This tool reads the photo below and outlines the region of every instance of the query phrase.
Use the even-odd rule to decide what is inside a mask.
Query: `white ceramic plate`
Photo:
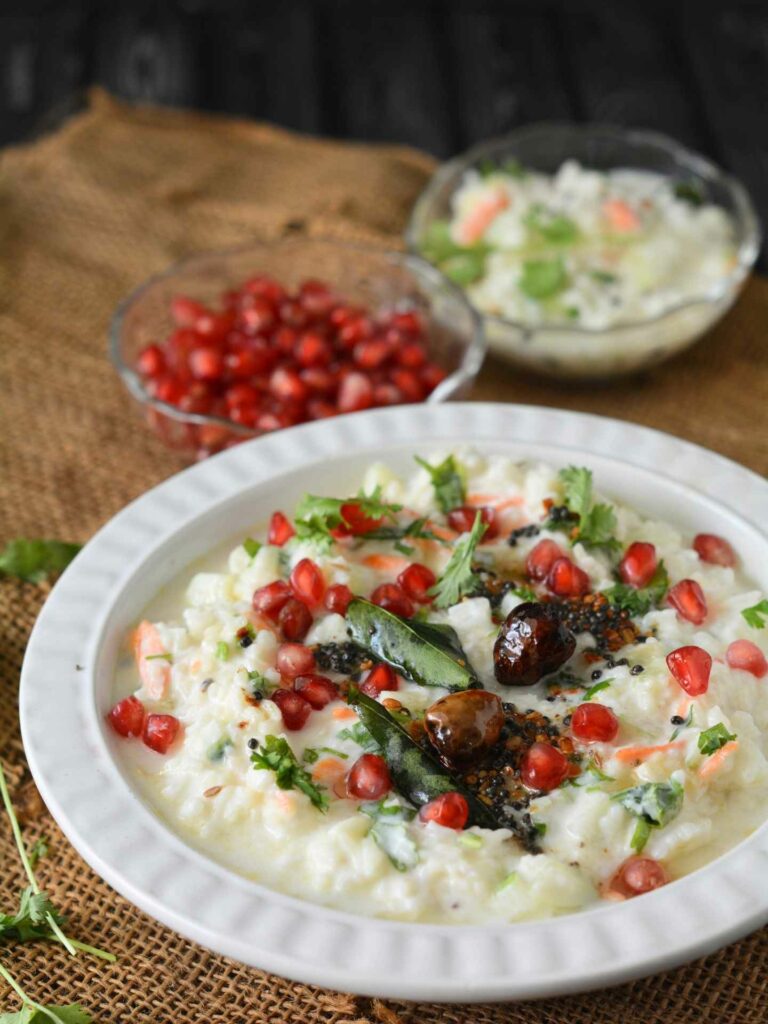
[[[684,528],[726,534],[757,581],[768,590],[768,482],[717,455],[655,431],[589,415],[513,405],[451,404],[395,408],[324,421],[256,439],[189,469],[155,488],[122,511],[93,538],[56,585],[35,626],[23,667],[20,708],[24,744],[34,778],[51,812],[76,849],[107,882],[139,907],[185,936],[245,963],[301,981],[368,995],[458,1002],[519,999],[596,988],[668,968],[726,944],[768,921],[768,825],[711,865],[644,897],[546,921],[487,927],[410,924],[359,917],[288,897],[233,874],[182,842],[143,803],[120,768],[103,717],[110,704],[114,663],[122,637],[155,592],[189,563],[226,538],[240,536],[277,506],[289,507],[304,489],[355,487],[364,466],[378,457],[405,466],[413,454],[465,442],[518,457],[540,457],[558,465],[574,462],[592,467],[600,489]]]

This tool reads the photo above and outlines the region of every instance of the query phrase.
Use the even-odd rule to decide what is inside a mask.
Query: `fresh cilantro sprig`
[[[613,605],[626,610],[633,616],[643,616],[652,609],[660,606],[668,590],[670,581],[664,562],[660,561],[652,579],[645,588],[636,588],[626,584],[619,583],[605,590],[604,594]]]
[[[417,811],[385,796],[381,801],[362,803],[359,808],[360,812],[370,817],[373,822],[368,834],[387,856],[394,867],[399,871],[406,871],[418,864],[418,853],[416,845],[407,830],[407,823],[415,817]]]
[[[326,753],[344,760],[348,760],[349,754],[327,746],[322,746],[317,748],[308,747],[303,751],[302,760],[307,764],[313,764],[317,762],[321,754]]]
[[[594,503],[592,484],[592,472],[584,467],[569,466],[560,471],[559,477],[564,489],[564,505],[579,521],[571,531],[571,524],[547,523],[548,527],[558,529],[564,525],[572,534],[572,540],[577,540],[589,548],[601,547],[613,553],[620,551],[620,546],[614,535],[617,524],[614,510],[609,504]]]
[[[321,550],[327,550],[333,542],[332,530],[350,524],[344,519],[343,506],[353,504],[358,507],[361,515],[371,519],[393,519],[403,507],[397,504],[384,502],[381,495],[381,487],[377,486],[371,494],[365,494],[361,491],[355,497],[342,499],[324,497],[305,494],[296,508],[295,523],[296,536],[300,540],[314,544]]]
[[[605,689],[609,688],[614,679],[611,678],[598,682],[586,690],[580,699],[586,702],[590,701],[600,692]]]
[[[486,260],[491,250],[487,244],[479,242],[469,246],[461,246],[454,241],[449,223],[445,220],[438,220],[430,224],[420,245],[422,255],[431,262],[439,266],[443,273],[452,281],[462,287],[466,286],[481,278],[485,272]]]
[[[620,803],[627,811],[638,819],[630,845],[639,854],[647,843],[652,829],[666,826],[680,811],[683,801],[683,788],[675,779],[668,782],[650,782],[626,789],[614,794],[611,799]]]
[[[304,793],[318,810],[325,812],[328,807],[328,799],[324,792],[313,781],[311,776],[300,764],[285,738],[268,735],[263,742],[251,754],[251,761],[255,769],[273,771],[277,786],[284,790],[297,789]]]
[[[377,540],[386,540],[393,541],[396,549],[406,555],[411,555],[414,551],[413,547],[404,542],[409,539],[423,539],[434,540],[441,544],[445,545],[447,542],[438,537],[432,530],[427,527],[427,517],[422,517],[405,524],[394,523],[384,524],[360,536],[358,540],[362,542]]]
[[[741,611],[743,617],[750,627],[757,629],[761,629],[765,627],[768,619],[768,599],[763,599],[756,604],[748,608]]]
[[[0,575],[12,576],[28,582],[38,583],[52,574],[63,571],[81,549],[81,545],[57,540],[27,539],[15,539],[7,543],[0,555]]]
[[[476,549],[486,530],[480,511],[477,511],[471,532],[461,536],[456,543],[450,559],[437,582],[428,592],[435,598],[434,603],[435,608],[447,608],[458,603],[462,597],[472,595],[481,584],[480,577],[473,571],[472,562]]]
[[[539,203],[534,203],[524,217],[523,222],[527,228],[547,242],[553,245],[570,245],[577,241],[580,233],[576,224],[571,218],[554,211]]]
[[[93,1017],[78,1004],[58,1005],[44,1005],[36,1002],[25,992],[4,965],[0,964],[0,975],[20,999],[23,1007],[19,1011],[0,1014],[0,1024],[55,1024],[93,1024]]]
[[[522,272],[518,282],[519,289],[528,297],[539,302],[552,297],[564,290],[568,283],[568,277],[563,261],[559,257],[555,259],[544,259],[526,260],[523,264]]]
[[[736,734],[730,733],[724,724],[721,722],[701,732],[698,738],[698,748],[701,753],[708,756],[720,749],[727,743],[736,739]]]
[[[349,740],[359,745],[366,752],[378,752],[380,749],[379,745],[363,724],[364,723],[358,721],[353,726],[343,728],[337,735],[337,739],[342,740]]]
[[[441,512],[445,514],[456,508],[464,505],[466,500],[466,491],[465,484],[453,455],[449,455],[444,461],[436,465],[431,464],[419,456],[414,456],[416,462],[425,469],[430,476],[437,504]]]

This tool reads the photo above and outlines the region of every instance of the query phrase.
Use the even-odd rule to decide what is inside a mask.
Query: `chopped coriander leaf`
[[[604,284],[609,284],[616,283],[619,279],[617,275],[600,269],[597,269],[590,271],[590,277],[597,282]]]
[[[363,748],[364,752],[378,752],[380,749],[379,745],[363,724],[364,723],[358,721],[353,726],[344,728],[338,732],[337,739],[351,741]]]
[[[440,264],[440,269],[448,279],[461,287],[465,287],[481,279],[485,272],[486,252],[467,251],[450,257]]]
[[[435,466],[419,456],[414,456],[415,460],[430,476],[437,504],[441,511],[446,514],[452,510],[465,504],[466,498],[466,490],[464,481],[453,455],[449,455],[444,461]]]
[[[269,694],[276,688],[275,684],[271,683],[263,674],[256,670],[251,670],[247,672],[250,688],[252,696],[257,697],[262,697]]]
[[[528,171],[524,165],[516,158],[508,158],[501,163],[500,168],[504,173],[514,178],[523,179],[528,176]]]
[[[344,760],[348,759],[349,755],[334,748],[324,746],[317,748],[313,748],[309,747],[305,749],[301,759],[308,764],[314,764],[319,758],[322,753],[326,753]]]
[[[478,511],[471,531],[467,534],[463,534],[456,543],[451,557],[438,581],[428,592],[435,598],[434,604],[435,608],[446,608],[458,603],[462,597],[472,594],[480,585],[479,577],[472,570],[472,561],[476,548],[486,530],[486,524],[483,523],[480,511]]]
[[[698,738],[698,748],[701,753],[708,756],[720,749],[727,743],[736,739],[736,735],[729,733],[723,722],[717,724],[701,732]]]
[[[222,661],[226,661],[229,656],[229,644],[225,641],[220,641],[216,644],[215,653],[216,658]]]
[[[518,286],[522,292],[530,298],[538,301],[550,298],[557,294],[566,287],[568,280],[565,267],[560,258],[549,260],[528,260],[523,263],[523,270],[518,282]]]
[[[639,853],[647,843],[651,828],[665,826],[679,813],[683,802],[683,788],[676,780],[666,783],[649,782],[614,793],[611,799],[620,803],[627,811],[638,819],[631,841],[631,847]]]
[[[499,172],[499,166],[495,161],[488,159],[484,159],[478,164],[477,169],[481,177],[488,177]]]
[[[677,739],[677,738],[683,730],[689,728],[693,724],[694,716],[693,705],[691,705],[685,719],[681,721],[678,720],[678,724],[671,734],[669,743]]]
[[[597,683],[585,691],[582,697],[582,701],[590,701],[600,692],[610,686],[613,680],[609,679]]]
[[[144,658],[145,661],[152,660],[164,660],[169,663],[173,663],[173,658],[171,654],[166,652],[167,653],[161,653],[149,655],[145,655]]]
[[[441,263],[449,257],[461,251],[461,247],[456,244],[452,237],[450,226],[448,220],[436,220],[429,225],[420,246],[422,255],[433,263]]]
[[[763,599],[755,605],[741,611],[743,617],[750,627],[757,629],[764,628],[768,619],[768,599]]]
[[[673,187],[673,192],[676,198],[696,207],[701,206],[705,200],[703,189],[696,181],[690,180],[676,182]]]
[[[566,317],[571,320],[575,320],[579,319],[580,315],[580,310],[576,307],[566,307],[565,312]]]
[[[29,851],[29,859],[30,865],[34,870],[39,860],[47,856],[49,852],[49,841],[47,836],[40,836],[33,844]]]
[[[567,509],[578,517],[577,540],[588,547],[605,547],[610,550],[618,550],[620,546],[613,536],[616,528],[616,518],[612,506],[605,504],[595,504],[593,499],[591,471],[584,467],[570,466],[560,471],[559,477],[564,487],[564,502]]]
[[[323,497],[305,494],[297,506],[295,522],[296,535],[299,540],[310,542],[322,549],[328,548],[333,542],[332,529],[347,525],[342,513],[343,506],[353,504],[359,507],[361,514],[370,519],[394,518],[395,514],[401,510],[402,506],[381,501],[381,487],[376,488],[369,496],[360,491],[355,497],[341,499]]]
[[[384,798],[377,802],[368,802],[361,804],[359,810],[373,819],[373,823],[368,834],[387,856],[397,871],[405,871],[415,866],[418,862],[418,851],[415,843],[409,834],[406,826],[415,816],[415,810]]]
[[[646,819],[642,817],[638,819],[630,841],[631,848],[638,854],[642,852],[650,837],[652,826]]]
[[[251,753],[251,761],[255,769],[273,771],[276,783],[282,790],[297,789],[304,793],[315,807],[324,813],[328,806],[328,799],[324,792],[314,783],[311,776],[300,764],[285,738],[268,735],[258,748]]]
[[[534,822],[533,826],[536,832],[542,837],[546,834],[547,830],[547,824],[543,822]]]
[[[538,202],[533,205],[523,219],[525,226],[545,240],[554,245],[571,245],[578,239],[579,233],[577,225],[571,218],[547,208]]]
[[[512,871],[500,882],[496,890],[500,892],[506,889],[518,881],[519,875],[517,871]]]
[[[414,520],[408,524],[386,523],[362,535],[357,539],[361,542],[375,540],[391,540],[400,542],[408,538],[436,540],[443,544],[447,543],[436,536],[426,525],[427,521],[426,516]],[[414,549],[410,548],[407,553],[411,554]],[[401,544],[401,548],[407,545]]]
[[[207,754],[208,760],[215,763],[220,762],[223,760],[229,748],[233,747],[233,741],[228,737],[223,737],[208,747]]]
[[[467,848],[476,849],[483,847],[483,838],[482,836],[472,832],[461,832],[458,837],[458,842]]]
[[[645,588],[636,588],[630,585],[619,583],[605,590],[604,594],[613,605],[626,610],[633,616],[639,616],[644,615],[652,609],[660,606],[669,587],[669,577],[663,562],[660,561],[653,577]]]
[[[0,555],[0,575],[14,576],[27,582],[38,583],[53,573],[62,572],[81,549],[81,545],[57,540],[18,539],[9,541]]]
[[[242,545],[248,556],[252,559],[257,555],[262,546],[261,542],[249,537],[244,540]]]
[[[6,982],[22,1002],[22,1009],[16,1012],[7,1012],[0,1014],[0,1024],[68,1024],[94,1024],[93,1017],[78,1004],[54,1005],[56,1004],[39,1004],[26,993],[4,965],[0,964],[0,975]]]
[[[520,598],[521,601],[525,602],[529,602],[538,600],[538,596],[533,588],[522,585],[516,585],[508,593]]]

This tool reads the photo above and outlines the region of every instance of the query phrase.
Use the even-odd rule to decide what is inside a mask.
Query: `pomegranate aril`
[[[378,754],[362,754],[351,768],[347,776],[346,782],[348,795],[352,798],[367,801],[379,800],[392,789],[392,782],[386,762]]]
[[[250,428],[255,428],[261,411],[259,405],[252,403],[244,403],[231,407],[228,411],[229,418],[233,423]]]
[[[346,615],[347,609],[354,596],[349,587],[343,584],[334,584],[327,589],[323,602],[325,608],[330,612],[334,612],[343,616]]]
[[[423,332],[423,322],[420,314],[414,310],[397,312],[390,315],[389,322],[392,327],[404,333],[417,336]]]
[[[301,403],[305,402],[308,396],[308,389],[296,370],[278,366],[271,375],[269,384],[270,390],[277,398]]]
[[[340,383],[337,399],[337,404],[340,412],[347,413],[361,410],[371,407],[373,400],[373,386],[369,377],[359,372],[353,372],[346,375]]]
[[[183,383],[176,378],[171,376],[165,376],[153,382],[149,389],[155,398],[172,405],[177,405],[186,393],[186,389]]]
[[[737,559],[734,550],[728,541],[717,535],[701,533],[695,537],[692,545],[701,560],[707,563],[728,567],[735,567]]]
[[[391,583],[385,583],[378,586],[370,596],[370,601],[388,611],[405,618],[412,616],[414,611],[413,602],[399,585]]]
[[[273,693],[271,698],[280,710],[285,728],[290,731],[299,731],[304,727],[312,711],[312,706],[302,695],[292,690],[278,689]]]
[[[706,651],[695,645],[686,645],[669,653],[665,659],[670,672],[683,690],[691,696],[698,696],[706,692],[708,688],[712,663],[712,658]]]
[[[628,898],[643,894],[661,887],[669,882],[668,876],[662,865],[657,861],[648,857],[635,856],[627,859],[619,868],[609,885],[609,890]]]
[[[696,581],[689,579],[684,579],[670,588],[667,594],[667,603],[674,607],[679,617],[696,625],[700,625],[705,621],[708,611],[705,595],[701,587]]]
[[[623,583],[630,585],[636,588],[642,588],[648,585],[655,574],[658,564],[655,548],[653,544],[645,542],[634,542],[627,549],[619,564],[619,575]]]
[[[145,708],[139,699],[134,696],[130,696],[116,703],[107,715],[107,719],[114,730],[123,737],[138,736],[142,735],[145,717]]]
[[[207,342],[213,344],[221,344],[232,329],[235,323],[235,315],[229,312],[217,313],[208,312],[198,318],[194,325],[195,331]]]
[[[487,540],[492,539],[498,532],[495,521],[495,512],[492,508],[485,506],[480,507],[462,506],[451,510],[447,515],[447,522],[450,527],[460,533],[470,532],[473,527],[478,511],[481,515],[481,521],[485,524],[486,529],[482,539]]]
[[[745,639],[741,639],[732,642],[728,647],[726,653],[726,663],[732,668],[747,671],[757,678],[761,678],[768,674],[768,661],[762,650],[753,642]]]
[[[278,313],[280,318],[284,324],[292,328],[301,329],[307,326],[309,322],[309,315],[306,309],[296,300],[290,299],[286,299],[278,306]]]
[[[252,605],[255,611],[276,622],[279,614],[283,607],[292,596],[292,592],[288,583],[278,580],[257,589],[252,596]]]
[[[413,370],[402,368],[394,368],[390,374],[390,380],[401,392],[407,402],[415,403],[420,401],[424,398],[426,391],[425,387],[421,380]]]
[[[261,395],[259,391],[250,384],[244,383],[239,383],[233,385],[227,389],[224,395],[224,399],[228,408],[233,408],[243,405],[254,405],[259,403],[261,399]]]
[[[312,674],[297,676],[294,682],[294,688],[315,710],[319,710],[340,697],[339,688],[328,678],[320,675]]]
[[[271,515],[267,536],[267,540],[268,544],[281,547],[295,535],[295,529],[285,515],[281,511],[276,511]]]
[[[325,580],[318,566],[311,559],[305,558],[299,561],[293,569],[290,576],[290,584],[295,597],[311,607],[321,604],[325,590]]]
[[[306,331],[300,335],[294,349],[294,357],[301,367],[326,366],[332,361],[333,351],[327,340],[320,334],[315,331]]]
[[[414,342],[409,342],[401,347],[397,352],[395,356],[396,362],[402,367],[412,369],[417,369],[425,365],[426,359],[426,354],[421,344]]]
[[[520,767],[520,776],[524,785],[531,790],[546,792],[556,788],[570,776],[571,765],[566,757],[561,751],[550,744],[542,742],[535,742],[526,752],[522,759]]]
[[[211,381],[219,379],[222,375],[224,368],[224,356],[218,349],[211,347],[199,347],[191,351],[189,355],[189,368],[194,377],[200,380]]]
[[[281,676],[292,680],[301,675],[311,674],[315,667],[315,658],[311,648],[299,643],[285,642],[278,647],[276,658],[276,667]]]
[[[538,542],[529,553],[526,560],[526,572],[530,580],[538,582],[544,581],[549,574],[552,567],[557,560],[564,557],[564,553],[557,543],[550,539],[545,539]]]
[[[568,558],[562,557],[554,562],[547,577],[547,588],[556,596],[571,597],[582,596],[590,590],[590,580],[588,575]]]
[[[293,328],[287,327],[280,327],[272,337],[272,344],[277,351],[285,355],[292,355],[296,346],[299,336],[299,332]]]
[[[310,629],[313,621],[312,614],[305,603],[295,598],[291,598],[283,606],[278,616],[278,624],[287,640],[292,641],[302,640]]]
[[[395,385],[390,383],[384,383],[375,385],[373,391],[373,404],[376,406],[384,406],[401,404],[403,401],[403,395]]]
[[[264,299],[258,297],[249,305],[241,310],[239,316],[240,327],[248,334],[266,334],[276,325],[276,317],[273,305]]]
[[[313,317],[321,317],[327,315],[333,307],[334,303],[333,295],[327,285],[317,280],[305,280],[299,287],[299,301],[305,310]]]
[[[372,697],[377,698],[381,692],[398,690],[399,684],[399,678],[391,667],[383,662],[374,666],[363,681],[360,686],[361,691]]]
[[[175,716],[166,714],[148,714],[145,720],[142,739],[145,745],[161,754],[167,753],[179,734],[180,728],[180,722]]]
[[[336,375],[333,371],[323,367],[308,367],[300,370],[300,378],[303,382],[310,390],[327,395],[333,391],[337,385],[338,379]]]
[[[359,342],[363,341],[372,336],[373,331],[371,323],[366,317],[359,316],[347,320],[338,331],[338,340],[340,345],[346,349],[353,349]]]
[[[617,735],[619,728],[619,720],[612,710],[600,704],[588,702],[580,705],[573,712],[571,723],[572,735],[582,742],[588,743],[597,742],[611,742]]]
[[[353,360],[361,369],[374,370],[384,365],[391,355],[391,347],[388,342],[380,338],[375,338],[359,342],[353,352]]]
[[[433,599],[429,592],[436,582],[436,576],[428,567],[418,563],[412,563],[398,575],[397,582],[409,598],[417,603],[424,604],[430,603]]]
[[[419,820],[425,823],[431,822],[444,827],[463,831],[469,819],[469,806],[464,796],[459,793],[451,791],[441,795],[421,807],[419,811]]]
[[[170,306],[171,317],[176,325],[180,327],[193,327],[200,318],[205,316],[209,312],[205,306],[193,299],[183,296],[176,296],[171,299]]]
[[[348,502],[341,505],[340,512],[347,532],[353,535],[364,535],[378,528],[381,524],[383,519],[366,515],[359,504],[354,502]]]
[[[137,369],[142,375],[150,377],[157,377],[165,370],[166,364],[165,356],[161,348],[155,344],[150,344],[141,350],[137,359]]]
[[[241,291],[245,297],[251,297],[258,296],[265,299],[274,306],[278,304],[284,299],[286,294],[283,286],[275,280],[266,276],[256,276],[246,281],[242,286]]]
[[[430,363],[423,368],[420,373],[420,380],[430,394],[448,375],[446,370],[436,364]]]

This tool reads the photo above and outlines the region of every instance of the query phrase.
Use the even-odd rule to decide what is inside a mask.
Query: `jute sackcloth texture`
[[[95,92],[87,109],[49,137],[0,155],[0,412],[0,539],[37,535],[84,541],[124,504],[183,465],[146,430],[105,357],[105,331],[114,306],[135,284],[185,253],[298,231],[398,244],[409,207],[433,168],[429,158],[403,148],[345,145],[299,137],[261,125],[176,112],[129,108]],[[651,979],[590,995],[507,1006],[448,1007],[375,1002],[292,983],[238,965],[187,942],[139,912],[96,877],[59,834],[29,780],[18,731],[16,693],[23,648],[45,595],[43,588],[5,580],[0,583],[2,698],[0,702],[0,743],[13,794],[22,814],[26,839],[51,836],[51,853],[39,866],[40,879],[69,914],[72,935],[119,954],[114,967],[82,956],[72,960],[60,947],[4,947],[0,955],[30,994],[40,1001],[81,1001],[102,1022],[169,1024],[299,1024],[513,1022],[517,1024],[699,1024],[700,1020],[762,1024],[767,1020],[768,929],[689,966]],[[768,318],[768,282],[755,280],[726,322],[689,354],[641,378],[600,389],[577,389],[526,380],[494,360],[484,371],[472,397],[528,402],[606,413],[665,429],[714,448],[760,471],[768,470],[768,358],[764,336]],[[22,879],[6,824],[0,824],[2,910],[11,908]],[[0,1008],[15,1008],[10,992],[1,991]]]

